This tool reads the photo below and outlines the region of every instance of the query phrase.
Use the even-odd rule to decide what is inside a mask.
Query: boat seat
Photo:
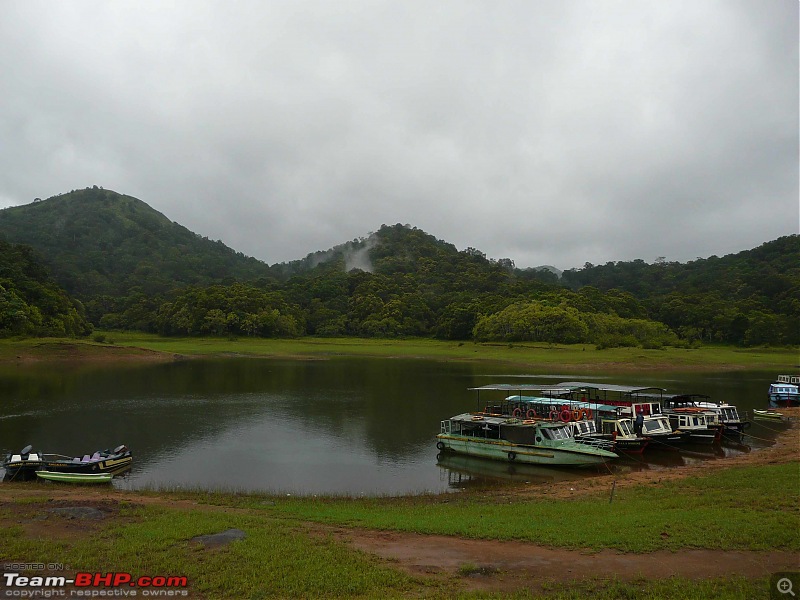
[[[92,455],[91,460],[99,460],[101,457],[99,450]]]
[[[86,456],[85,454],[81,460],[81,462],[89,462],[90,460],[90,456],[87,454]]]
[[[72,460],[72,462],[76,462],[77,463],[81,462],[81,458],[79,457],[74,457]]]

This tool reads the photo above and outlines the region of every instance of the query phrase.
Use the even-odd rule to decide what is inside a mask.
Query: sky
[[[561,269],[632,259],[686,261],[745,250],[800,229],[798,138],[798,2],[794,0],[383,0],[187,1],[2,0],[0,26],[0,208],[95,185],[136,197],[189,229],[270,264],[298,259],[396,223],[409,224],[461,248],[475,247],[491,258],[511,258],[519,268],[550,264]]]

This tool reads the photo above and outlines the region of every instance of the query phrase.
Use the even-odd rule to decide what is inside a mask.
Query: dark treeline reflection
[[[37,450],[75,455],[124,443],[134,451],[135,463],[131,481],[166,485],[176,481],[188,485],[350,493],[362,491],[390,492],[447,489],[454,479],[442,474],[447,465],[436,466],[435,436],[442,418],[479,407],[476,394],[466,389],[492,382],[542,382],[588,378],[593,375],[542,375],[533,379],[519,378],[509,366],[406,359],[335,358],[328,360],[284,360],[229,358],[186,360],[165,364],[114,366],[37,365],[0,368],[0,451],[10,452],[32,443]],[[743,411],[762,406],[770,373],[709,374],[604,376],[600,381],[661,386],[674,391],[704,393],[739,405]],[[774,432],[753,429],[754,435],[767,438]]]

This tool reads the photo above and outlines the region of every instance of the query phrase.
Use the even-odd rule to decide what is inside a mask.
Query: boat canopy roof
[[[463,413],[450,418],[449,421],[467,422],[479,425],[487,425],[523,427],[545,427],[549,428],[566,426],[568,424],[561,422],[553,422],[537,420],[528,422],[515,418],[506,416],[493,416],[480,413]]]
[[[590,408],[596,411],[615,413],[619,407],[595,402],[585,401],[568,400],[546,397],[538,397],[513,395],[507,397],[505,400],[515,402],[517,401],[535,405],[557,405],[564,404],[569,406],[571,410],[577,409]]]
[[[680,402],[685,402],[706,401],[710,399],[710,396],[705,394],[675,394],[663,395],[663,401]]]
[[[550,391],[558,393],[563,393],[585,389],[590,389],[607,392],[614,392],[626,394],[643,394],[647,393],[660,394],[666,391],[666,389],[653,386],[630,386],[616,385],[593,382],[564,382],[556,384],[492,384],[468,389],[473,390],[481,391],[485,390],[506,391]]]

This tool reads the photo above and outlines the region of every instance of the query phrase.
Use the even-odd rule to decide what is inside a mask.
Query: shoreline
[[[647,350],[639,348],[619,348],[599,350],[584,344],[570,346],[539,344],[480,344],[469,342],[448,342],[425,339],[393,340],[350,338],[251,339],[191,338],[163,338],[153,334],[109,333],[109,343],[59,338],[42,338],[19,340],[0,340],[0,365],[22,366],[51,363],[93,365],[164,363],[196,359],[253,358],[284,360],[328,360],[341,357],[354,357],[395,359],[419,359],[466,362],[492,362],[520,367],[554,368],[572,372],[598,370],[618,373],[650,371],[679,371],[716,372],[746,370],[772,370],[776,372],[800,370],[800,353],[797,349],[747,348],[712,346],[690,349],[671,348],[658,350]]]

